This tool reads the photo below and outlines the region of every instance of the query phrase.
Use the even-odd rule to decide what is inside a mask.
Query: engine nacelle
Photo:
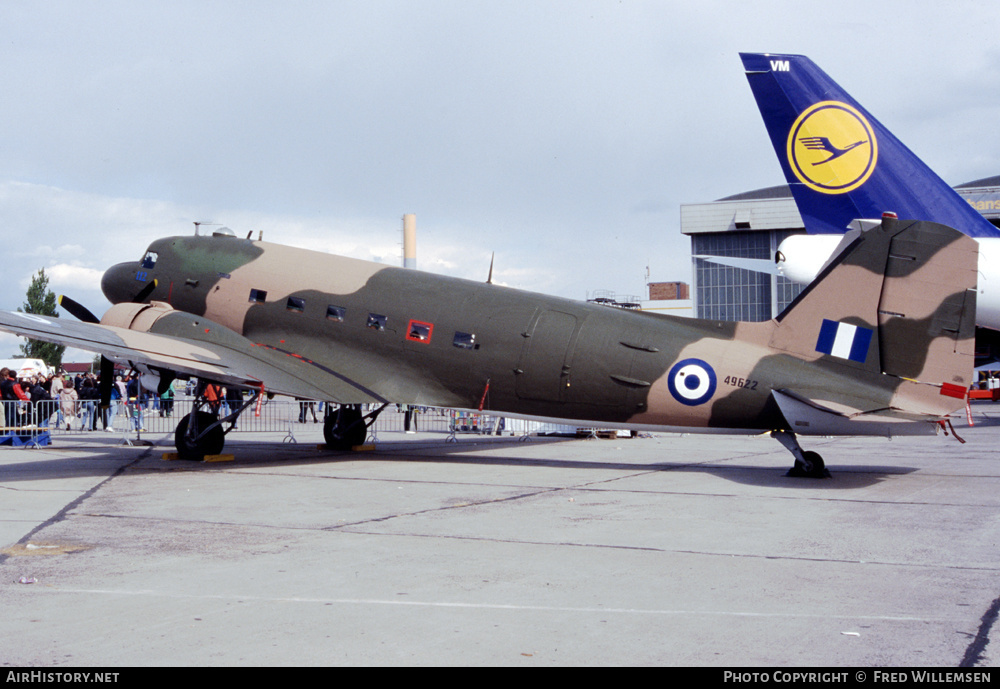
[[[996,330],[1000,330],[1000,238],[979,238],[979,263],[977,310],[977,325]]]
[[[796,283],[807,284],[813,281],[833,255],[843,236],[839,235],[793,235],[782,241],[775,256],[777,267],[783,276]],[[977,315],[976,325],[1000,331],[1000,238],[979,238]]]
[[[798,284],[807,284],[813,281],[831,257],[843,238],[843,235],[791,235],[781,242],[776,253],[775,259],[778,269],[782,276]]]
[[[117,327],[144,332],[148,332],[156,321],[164,315],[176,312],[168,303],[155,301],[149,304],[125,302],[114,305],[104,314],[100,321],[102,325]]]

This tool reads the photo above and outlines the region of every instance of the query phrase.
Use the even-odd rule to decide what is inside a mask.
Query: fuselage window
[[[147,251],[144,257],[140,263],[140,267],[144,269],[150,269],[154,268],[158,257],[158,253],[151,251]]]
[[[387,320],[387,316],[373,313],[369,313],[367,320],[367,327],[379,331],[385,331]]]
[[[476,338],[475,334],[466,333],[458,331],[454,334],[453,346],[457,348],[468,349],[478,349],[479,346],[476,342]]]
[[[343,322],[346,315],[346,309],[343,307],[332,305],[328,305],[326,315],[327,319],[339,322]]]
[[[406,339],[412,341],[429,343],[433,329],[433,324],[411,320],[408,325]]]
[[[266,300],[267,292],[264,290],[254,289],[250,289],[249,302],[252,303],[264,303]]]
[[[301,313],[304,311],[305,301],[303,298],[289,297],[287,301],[286,308],[287,310]]]

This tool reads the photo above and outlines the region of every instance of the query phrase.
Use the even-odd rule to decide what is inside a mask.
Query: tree
[[[25,313],[58,317],[56,305],[56,295],[48,289],[48,279],[43,269],[39,269],[33,278],[26,295],[26,301],[18,311]],[[62,345],[27,339],[25,344],[20,347],[21,357],[41,359],[48,365],[56,369],[60,369],[62,362],[62,357],[66,347]]]

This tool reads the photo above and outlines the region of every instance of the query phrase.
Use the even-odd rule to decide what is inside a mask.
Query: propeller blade
[[[153,279],[137,294],[133,297],[132,302],[135,303],[139,303],[144,302],[146,298],[150,295],[157,285],[157,280]]]
[[[159,382],[157,392],[157,394],[160,398],[169,389],[176,377],[176,374],[172,371],[161,369],[159,369]]]
[[[110,401],[114,375],[114,362],[106,357],[102,355],[100,366],[100,405],[103,410],[110,406]]]
[[[100,321],[89,309],[72,299],[64,295],[59,295],[58,300],[59,305],[80,321],[88,323],[99,323]]]

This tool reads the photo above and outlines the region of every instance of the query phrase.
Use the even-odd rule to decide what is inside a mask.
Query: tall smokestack
[[[404,252],[403,267],[416,269],[416,219],[414,214],[405,214],[403,217],[403,240]]]

